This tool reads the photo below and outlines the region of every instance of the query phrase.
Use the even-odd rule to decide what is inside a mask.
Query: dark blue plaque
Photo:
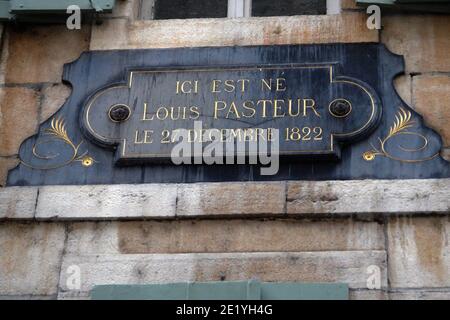
[[[77,61],[65,66],[63,80],[73,85],[73,92],[57,114],[42,125],[38,134],[26,140],[20,148],[21,164],[9,173],[8,185],[79,184],[223,181],[281,180],[400,179],[450,177],[450,165],[440,157],[441,139],[434,131],[424,126],[422,118],[402,101],[393,87],[393,79],[404,71],[403,58],[393,54],[380,44],[330,44],[322,45],[238,47],[85,52]],[[182,130],[189,133],[190,142],[205,146],[212,141],[202,140],[202,130],[217,131],[225,143],[230,132],[234,138],[246,141],[265,139],[269,142],[273,132],[277,131],[281,161],[278,173],[270,176],[261,175],[258,165],[245,164],[223,165],[190,164],[176,165],[171,162],[171,153],[178,140],[177,136]],[[203,126],[199,132],[196,126],[199,122]],[[251,155],[247,149],[244,156]]]

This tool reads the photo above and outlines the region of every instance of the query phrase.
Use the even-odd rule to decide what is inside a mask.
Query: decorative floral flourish
[[[363,159],[367,161],[372,161],[378,156],[383,156],[389,158],[393,160],[412,163],[419,162],[427,161],[434,158],[439,155],[437,154],[430,157],[421,159],[413,160],[407,159],[403,159],[396,157],[389,153],[386,149],[386,145],[389,140],[394,137],[400,135],[412,135],[420,137],[423,141],[423,145],[419,148],[411,149],[406,148],[399,145],[398,148],[404,151],[409,152],[416,152],[424,150],[428,145],[428,139],[424,136],[418,133],[407,130],[415,125],[415,121],[411,119],[412,117],[411,112],[401,108],[400,109],[395,117],[394,125],[390,127],[389,134],[383,139],[378,138],[380,146],[381,147],[377,148],[372,144],[371,145],[373,149],[369,151],[363,152]]]
[[[59,153],[52,155],[44,156],[38,153],[38,148],[39,146],[50,142],[56,139],[61,141],[67,145],[72,149],[72,153],[69,159],[59,164],[45,167],[37,167],[33,165],[27,163],[22,160],[21,159],[21,163],[29,167],[36,169],[47,170],[60,168],[65,166],[75,161],[80,162],[82,166],[89,167],[93,165],[96,161],[92,157],[88,155],[88,151],[83,152],[85,153],[80,154],[80,147],[84,141],[82,141],[78,144],[74,143],[69,136],[66,129],[66,125],[63,119],[59,118],[53,118],[51,122],[50,127],[44,130],[45,134],[51,136],[50,140],[49,138],[36,143],[33,147],[32,152],[35,157],[39,159],[46,160],[51,160],[56,158],[60,155]]]

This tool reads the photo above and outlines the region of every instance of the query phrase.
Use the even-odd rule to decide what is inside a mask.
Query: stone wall
[[[416,182],[356,182],[224,184],[125,186],[130,197],[122,196],[121,186],[17,188],[0,188],[0,297],[41,298],[87,298],[94,284],[224,280],[303,281],[349,283],[353,299],[450,298],[450,196],[450,181]],[[394,82],[402,99],[424,116],[427,124],[441,134],[443,141],[443,155],[450,159],[450,20],[448,15],[391,14],[382,16],[383,30],[373,31],[366,29],[366,15],[350,0],[342,0],[343,11],[341,15],[157,21],[138,19],[139,0],[119,0],[114,14],[105,15],[102,24],[84,25],[81,31],[69,31],[63,26],[30,25],[26,26],[5,25],[1,30],[0,101],[0,186],[4,185],[8,169],[16,166],[18,148],[25,138],[37,132],[38,126],[56,112],[70,94],[71,89],[60,82],[63,64],[74,60],[85,50],[183,47],[351,42],[384,42],[391,51],[405,56],[406,74]],[[83,285],[79,291],[66,288],[67,267],[74,264],[81,267]],[[379,266],[382,278],[380,290],[367,290],[367,267],[371,265]],[[254,198],[262,190],[268,190],[269,198]]]

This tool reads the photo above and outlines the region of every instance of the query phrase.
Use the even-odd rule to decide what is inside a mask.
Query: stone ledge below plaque
[[[308,181],[219,183],[170,184],[112,185],[23,187],[9,187],[0,189],[0,220],[38,220],[51,221],[68,220],[82,221],[113,220],[164,220],[187,219],[238,218],[338,218],[356,215],[360,218],[374,219],[388,215],[448,215],[450,211],[450,179],[428,179],[424,180],[393,180],[329,181],[314,182]]]

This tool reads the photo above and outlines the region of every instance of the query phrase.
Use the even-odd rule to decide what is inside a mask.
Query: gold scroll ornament
[[[395,118],[394,124],[390,128],[389,133],[384,139],[378,138],[380,146],[377,149],[372,143],[371,145],[373,149],[363,153],[363,159],[367,161],[371,161],[375,160],[376,156],[383,156],[389,158],[393,160],[398,161],[409,163],[414,163],[427,161],[433,159],[439,155],[438,153],[430,157],[419,159],[414,160],[398,158],[393,155],[386,150],[386,143],[391,139],[396,136],[401,135],[412,135],[420,137],[423,141],[423,145],[421,147],[413,149],[409,149],[398,145],[398,148],[404,151],[409,152],[417,152],[425,150],[428,146],[428,139],[424,136],[418,133],[408,130],[416,123],[411,119],[412,115],[410,111],[400,108]]]
[[[36,169],[44,170],[57,169],[65,166],[70,164],[74,162],[80,162],[82,166],[89,167],[93,165],[96,161],[92,157],[88,155],[88,151],[83,152],[85,153],[80,154],[80,147],[83,142],[76,144],[72,141],[67,132],[64,120],[60,118],[53,118],[51,122],[50,127],[44,130],[45,134],[50,136],[50,138],[45,140],[36,142],[32,150],[33,156],[39,159],[46,160],[51,160],[57,158],[59,155],[59,153],[53,155],[45,156],[41,155],[38,151],[38,147],[43,144],[51,142],[55,140],[59,140],[69,146],[72,150],[71,157],[67,160],[59,164],[50,166],[42,167],[37,167],[33,165],[27,163],[22,160],[21,159],[21,163],[31,168]]]

